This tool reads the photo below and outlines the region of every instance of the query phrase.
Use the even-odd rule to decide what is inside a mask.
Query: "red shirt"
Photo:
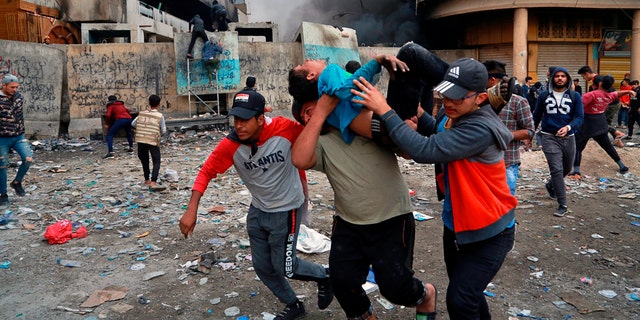
[[[595,90],[584,94],[582,98],[583,102],[584,114],[600,114],[605,112],[609,104],[618,97],[618,93],[616,91],[612,92],[606,92],[602,90]]]

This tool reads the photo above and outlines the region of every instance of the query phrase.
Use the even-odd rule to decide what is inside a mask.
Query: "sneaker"
[[[10,183],[11,187],[14,188],[16,195],[21,196],[25,196],[26,194],[26,193],[21,184],[21,182],[15,180]]]
[[[334,297],[331,284],[329,278],[327,278],[317,282],[318,290],[318,309],[322,310],[326,309],[331,303]]]
[[[190,59],[193,58],[192,54],[191,53],[187,53],[186,57]]]
[[[5,205],[9,203],[8,196],[7,194],[0,194],[0,205]]]
[[[629,168],[625,166],[623,166],[623,167],[619,169],[619,171],[622,175],[623,174],[629,171]]]
[[[552,183],[551,185],[551,181],[548,181],[545,185],[545,187],[547,191],[550,198],[555,199],[556,197],[556,193],[554,189]]]
[[[112,158],[113,158],[116,156],[112,153],[111,152],[107,153],[104,157],[103,155],[103,159]]]
[[[134,152],[134,149],[130,147],[131,148],[127,149],[127,152],[131,153]]]
[[[634,139],[630,136],[632,135],[628,135],[625,137],[621,139],[627,140],[631,140]]]
[[[297,300],[296,302],[292,304],[285,307],[274,319],[275,320],[291,320],[298,319],[304,316],[306,312],[303,304],[301,301]]]
[[[568,207],[565,205],[559,205],[559,206],[552,215],[559,217],[564,217],[568,211]]]

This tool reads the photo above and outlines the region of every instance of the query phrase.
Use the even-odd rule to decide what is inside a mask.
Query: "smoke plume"
[[[252,0],[249,4],[249,22],[263,22],[270,21],[279,25],[280,35],[280,41],[292,41],[295,34],[303,21],[346,27],[356,30],[359,44],[364,45],[384,44],[390,46],[399,46],[408,41],[415,41],[419,34],[415,13],[415,1],[398,0],[279,0]]]

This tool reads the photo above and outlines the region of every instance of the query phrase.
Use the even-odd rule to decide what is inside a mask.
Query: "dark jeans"
[[[151,173],[151,181],[156,182],[158,177],[161,161],[161,155],[159,146],[155,146],[144,143],[138,143],[138,149],[137,153],[142,165],[144,177],[145,181],[149,179]],[[153,166],[153,170],[154,171],[150,172],[149,161],[149,153],[151,156]]]
[[[348,317],[357,317],[367,312],[371,305],[370,301],[362,287],[365,282],[371,264],[381,295],[393,303],[406,306],[413,306],[424,297],[424,284],[413,276],[412,264],[415,234],[415,222],[412,214],[408,213],[376,224],[368,225],[358,225],[347,222],[338,216],[334,218],[331,249],[329,258],[330,278],[335,296]]]
[[[544,154],[548,164],[551,178],[551,183],[556,194],[558,205],[566,205],[566,190],[564,181],[564,177],[570,173],[576,154],[576,143],[575,136],[563,137],[558,137],[548,134],[541,134],[541,140]]]
[[[126,133],[127,139],[129,145],[129,149],[133,147],[133,137],[131,123],[133,119],[130,118],[126,119],[117,119],[109,129],[107,134],[106,139],[107,144],[109,153],[113,152],[113,137],[117,134],[120,129],[124,129]]]
[[[633,128],[636,123],[640,126],[640,115],[638,112],[638,108],[636,107],[632,107],[629,111],[628,136],[632,137],[633,133]]]
[[[194,46],[197,39],[200,38],[204,41],[202,42],[207,42],[208,40],[207,36],[205,32],[206,31],[193,31],[191,35],[191,38],[188,49],[188,54],[191,54]]]
[[[296,257],[296,246],[300,225],[300,208],[281,212],[265,212],[251,205],[247,217],[247,227],[254,270],[260,279],[282,303],[290,304],[296,301],[297,297],[286,278],[304,281],[318,281],[326,279],[327,275],[325,268],[321,265]]]
[[[416,115],[418,103],[422,103],[422,106],[428,114],[432,114],[431,111],[433,97],[432,94],[432,88],[441,82],[448,69],[449,64],[444,61],[420,45],[413,43],[408,43],[401,48],[396,57],[404,62],[409,66],[410,72],[395,72],[395,79],[389,81],[387,100],[388,104],[394,109],[402,119],[408,119]]]
[[[481,241],[463,245],[457,244],[454,232],[444,226],[443,238],[444,258],[449,279],[446,300],[449,319],[463,320],[492,319],[489,310],[483,291],[500,269],[508,253],[513,247],[515,235],[515,227],[508,228],[492,238]]]
[[[576,136],[576,153],[573,166],[580,166],[581,162],[581,158],[582,152],[585,148],[590,138],[593,138],[598,144],[616,163],[621,159],[614,147],[610,141],[608,136],[606,132],[596,136],[590,137],[586,134],[578,133]]]

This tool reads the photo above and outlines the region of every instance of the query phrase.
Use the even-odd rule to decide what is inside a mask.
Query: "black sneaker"
[[[135,151],[134,150],[133,148],[129,148],[128,150],[127,148],[127,152],[131,153]]]
[[[301,301],[297,300],[296,302],[292,304],[285,307],[283,311],[278,314],[274,319],[275,320],[291,320],[298,319],[304,316],[306,312],[303,304]]]
[[[15,192],[18,196],[25,196],[26,194],[26,193],[21,184],[21,182],[15,180],[10,183],[11,187],[14,188]]]
[[[622,139],[627,140],[632,140],[633,138],[632,139],[631,135],[628,135]]]
[[[564,217],[568,211],[568,207],[565,205],[559,205],[559,206],[555,211],[553,214],[558,217]]]
[[[0,205],[4,205],[9,204],[8,195],[6,194],[0,194]]]
[[[556,193],[554,189],[553,188],[553,184],[552,186],[551,181],[548,181],[545,185],[545,187],[547,191],[550,198],[555,199],[556,197]]]
[[[331,284],[329,278],[327,278],[317,282],[318,290],[318,309],[322,310],[326,309],[331,303],[334,297]]]
[[[625,166],[623,166],[623,167],[619,169],[619,172],[622,174],[627,173],[629,170],[629,168]]]
[[[116,156],[112,153],[107,153],[104,157],[103,155],[103,159],[112,158],[113,158]]]

